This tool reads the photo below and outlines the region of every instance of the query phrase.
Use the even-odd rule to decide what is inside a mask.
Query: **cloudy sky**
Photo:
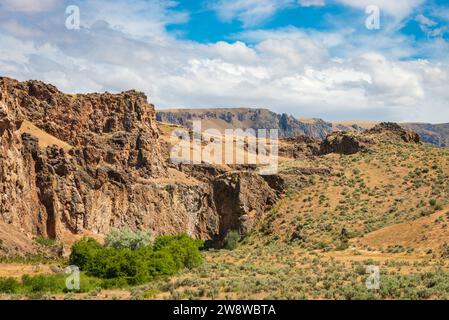
[[[0,74],[21,80],[36,79],[51,83],[66,92],[118,92],[131,89],[144,91],[157,108],[180,107],[262,107],[303,117],[320,117],[328,120],[353,119],[435,122],[449,122],[449,6],[446,0],[199,0],[93,0],[0,0]],[[366,22],[375,22],[375,11],[369,5],[378,6],[380,14],[380,28],[367,28]],[[79,7],[80,29],[73,29],[74,24],[73,6]]]

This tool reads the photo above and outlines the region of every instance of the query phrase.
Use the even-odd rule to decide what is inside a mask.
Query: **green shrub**
[[[117,229],[113,229],[107,236],[105,242],[106,246],[109,246],[117,249],[126,248],[130,249],[135,250],[141,247],[149,245],[152,243],[153,239],[151,231],[140,231],[134,232],[128,228],[126,228],[121,230]]]
[[[10,278],[5,279],[3,278],[0,279],[0,293],[17,294],[33,294],[60,293],[68,292],[69,291],[66,286],[66,275],[63,274],[59,275],[40,275],[32,276],[25,274],[20,281]],[[90,292],[102,286],[101,280],[89,277],[81,273],[80,278],[80,290],[77,292]]]
[[[34,239],[36,243],[37,243],[43,246],[50,247],[55,245],[56,243],[56,241],[52,239],[41,236],[39,236]]]
[[[112,279],[103,279],[101,283],[101,287],[105,289],[123,288],[124,287],[128,286],[128,282],[126,279],[122,278],[114,278]]]
[[[340,241],[336,248],[337,251],[343,251],[349,248],[349,242],[346,240],[340,240]]]
[[[16,293],[20,285],[18,281],[13,278],[0,278],[0,293],[7,293],[9,294]]]
[[[152,257],[148,262],[148,267],[150,274],[155,275],[153,276],[172,275],[177,272],[177,266],[172,256],[169,252],[161,250],[163,251],[157,251],[152,253]]]
[[[34,293],[45,293],[62,292],[66,287],[65,280],[65,276],[50,276],[40,275],[34,276],[24,275],[22,278],[22,284],[24,287],[28,287],[28,291]]]
[[[202,260],[202,256],[200,250],[203,246],[203,241],[199,240],[195,240],[186,235],[178,235],[176,236],[161,236],[155,241],[154,246],[154,251],[164,251],[169,252],[172,256],[176,266],[177,270],[179,270],[185,267],[190,269],[195,267],[201,264]]]
[[[86,269],[87,270],[94,266],[96,262],[96,257],[99,252],[103,249],[99,243],[93,239],[89,238],[84,238],[74,243],[72,247],[70,258],[70,263],[77,266],[82,269]]]
[[[232,230],[228,232],[224,239],[224,243],[223,243],[225,248],[230,250],[234,250],[237,246],[239,241],[240,241],[241,237],[238,231],[237,231]]]

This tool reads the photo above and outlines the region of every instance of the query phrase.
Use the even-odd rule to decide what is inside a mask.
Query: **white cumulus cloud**
[[[158,1],[143,1],[127,8],[128,0],[115,3],[116,8],[123,8],[126,17],[134,18],[131,24],[107,10],[89,16],[80,31],[66,30],[59,20],[48,19],[44,24],[29,17],[28,24],[8,13],[8,23],[0,24],[0,74],[23,80],[38,79],[54,84],[65,92],[120,91],[131,89],[143,90],[158,108],[173,107],[267,107],[279,112],[286,112],[298,116],[321,117],[327,119],[363,118],[379,120],[449,122],[449,92],[446,87],[449,82],[448,45],[444,39],[435,39],[423,48],[418,48],[409,37],[379,33],[375,36],[360,35],[349,29],[323,31],[303,30],[291,27],[273,30],[253,30],[234,35],[234,41],[220,41],[206,44],[176,39],[165,30],[166,25],[185,18],[173,16],[170,6],[159,6]],[[150,9],[144,4],[154,6],[157,17],[147,23],[138,8]],[[444,54],[433,59],[415,59],[418,50]],[[32,29],[40,35],[30,34]]]

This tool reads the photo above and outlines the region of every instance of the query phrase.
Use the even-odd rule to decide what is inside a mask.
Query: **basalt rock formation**
[[[366,151],[367,147],[372,141],[356,133],[352,132],[335,132],[330,134],[325,138],[321,144],[319,153],[323,155],[331,153],[346,154],[344,155],[354,154],[361,151]]]
[[[282,139],[279,148],[279,155],[284,157],[291,158],[295,158],[306,157],[315,155],[319,154],[320,147],[321,141],[314,139],[304,135],[300,136]]]
[[[351,132],[336,132],[332,133],[326,137],[321,144],[320,149],[320,154],[338,153],[341,154],[353,154],[362,151],[367,151],[371,145],[381,142],[394,142],[399,143],[403,142],[408,143],[421,143],[419,135],[412,130],[406,129],[395,123],[380,123],[371,129],[361,132],[349,131]]]
[[[449,123],[438,124],[418,123],[409,123],[400,125],[404,127],[414,131],[418,134],[423,142],[427,143],[441,147],[449,147]]]
[[[220,241],[230,230],[249,231],[262,214],[277,200],[277,195],[254,170],[206,165],[173,165],[168,158],[170,145],[160,137],[161,133],[155,120],[154,106],[148,103],[145,95],[135,91],[129,91],[118,94],[64,94],[53,86],[37,81],[20,82],[9,78],[0,78],[0,223],[3,230],[0,235],[4,248],[0,246],[0,252],[32,251],[35,247],[31,239],[37,235],[69,242],[77,235],[104,235],[114,228],[128,227],[135,230],[150,229],[156,234],[186,233],[192,236],[206,240]],[[18,237],[10,238],[7,234],[21,234],[20,241]]]
[[[363,135],[371,138],[376,141],[404,142],[409,143],[420,143],[421,139],[417,133],[409,129],[404,128],[396,123],[391,123],[385,122],[379,124],[363,133]]]
[[[235,230],[243,234],[252,229],[263,213],[275,203],[277,199],[275,192],[269,186],[261,176],[251,172],[229,172],[215,179],[213,186],[214,190],[216,207],[222,222],[221,224],[220,235],[224,237],[229,230]]]
[[[148,104],[143,94],[131,91],[116,95],[110,94],[68,95],[61,93],[54,87],[37,81],[21,82],[5,78],[0,78],[0,107],[2,118],[1,134],[0,183],[2,194],[0,212],[0,219],[9,224],[14,225],[26,234],[46,236],[52,238],[62,238],[64,231],[78,233],[86,229],[99,233],[107,232],[112,226],[151,227],[157,230],[162,221],[177,220],[174,212],[159,210],[158,216],[152,215],[162,203],[170,204],[177,192],[183,195],[187,192],[180,186],[167,187],[155,184],[152,180],[167,173],[158,142],[158,131],[154,119],[154,107]],[[64,143],[45,145],[47,134]],[[31,124],[36,126],[33,132],[23,128]]]

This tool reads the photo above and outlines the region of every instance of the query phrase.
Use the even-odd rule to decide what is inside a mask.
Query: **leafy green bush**
[[[157,251],[152,253],[152,257],[148,261],[148,268],[149,272],[155,276],[159,276],[175,274],[177,270],[177,266],[172,256],[169,252],[165,251]]]
[[[127,248],[135,250],[141,247],[146,246],[152,243],[153,237],[151,231],[140,231],[134,232],[128,228],[118,230],[120,229],[113,229],[107,236],[105,242],[106,246],[109,246],[118,249]]]
[[[101,283],[101,287],[105,289],[123,288],[124,287],[128,286],[128,282],[126,279],[122,278],[113,278],[111,279],[103,279]]]
[[[140,250],[120,249],[108,248],[104,248],[96,255],[94,264],[87,265],[84,269],[89,275],[105,279],[123,278],[131,285],[143,283],[151,279],[151,275],[148,270],[147,263],[145,257]]]
[[[72,247],[71,255],[70,256],[70,261],[72,265],[75,265],[82,269],[86,269],[87,270],[95,266],[97,254],[104,249],[96,240],[89,238],[84,238],[74,243]]]
[[[22,278],[22,286],[29,287],[29,291],[33,293],[42,292],[59,292],[63,291],[66,286],[65,283],[65,276],[50,276],[40,275],[34,276],[24,275]]]
[[[20,285],[18,281],[13,278],[0,278],[0,293],[7,293],[9,294],[16,293]]]
[[[224,239],[224,246],[226,249],[233,250],[237,247],[239,240],[240,242],[241,237],[238,231],[237,231],[232,230],[228,232]]]
[[[186,235],[178,235],[176,236],[161,236],[155,241],[154,246],[154,251],[163,251],[167,252],[171,254],[175,263],[177,270],[181,269],[185,267],[190,269],[195,267],[201,264],[202,260],[202,256],[199,250],[203,247],[203,241],[199,240],[195,240]]]
[[[204,243],[200,240],[195,240],[185,235],[178,235],[176,236],[161,236],[156,239],[153,246],[148,245],[144,246],[137,246],[134,250],[127,248],[104,247],[94,240],[85,238],[75,243],[72,247],[72,252],[70,258],[70,263],[79,267],[90,276],[106,279],[104,286],[109,287],[118,285],[123,287],[123,283],[131,285],[138,285],[149,281],[158,276],[171,275],[184,268],[193,268],[202,264],[202,256],[200,250]]]

